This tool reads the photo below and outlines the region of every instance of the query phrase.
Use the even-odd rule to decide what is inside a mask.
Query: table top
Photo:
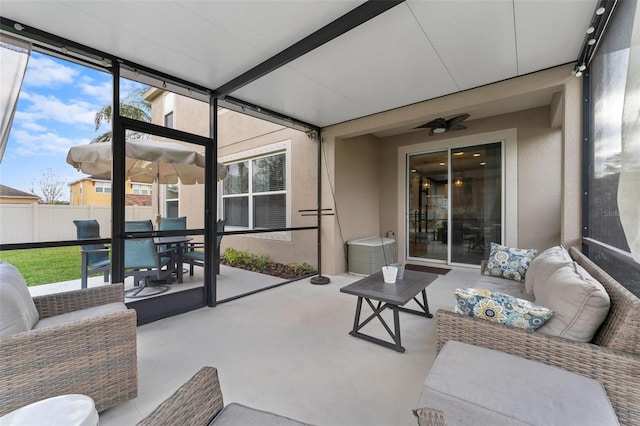
[[[0,424],[9,426],[12,425],[39,425],[62,426],[94,426],[98,425],[99,417],[95,407],[94,401],[86,395],[72,394],[58,396],[39,401],[13,411],[5,415],[0,418]]]
[[[194,238],[187,236],[167,236],[165,237],[154,237],[154,243],[157,244],[172,244],[188,242],[192,240]]]
[[[395,283],[385,283],[381,271],[350,284],[340,289],[341,292],[384,302],[400,306],[404,305],[434,281],[438,276],[437,274],[408,270],[405,269],[403,279],[397,279]]]

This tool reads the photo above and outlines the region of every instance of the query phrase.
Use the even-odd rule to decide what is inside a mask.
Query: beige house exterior
[[[504,243],[511,246],[544,249],[557,244],[577,245],[581,236],[580,219],[581,205],[581,157],[582,95],[581,80],[571,76],[571,66],[562,66],[405,107],[325,128],[322,132],[331,180],[341,220],[326,218],[323,223],[322,242],[323,271],[331,274],[347,271],[344,241],[371,235],[384,235],[391,230],[396,236],[398,257],[401,262],[406,260],[406,185],[407,173],[406,158],[409,153],[504,141]],[[471,114],[464,130],[429,136],[427,131],[397,131],[399,125],[411,129],[433,118],[454,116],[463,113]],[[323,190],[323,207],[334,206],[331,192]],[[328,188],[327,176],[323,175],[323,188]]]
[[[286,228],[312,226],[316,224],[316,218],[301,215],[298,210],[315,208],[317,203],[316,186],[317,145],[315,140],[309,138],[306,133],[283,126],[225,109],[218,109],[218,162],[227,165],[272,155],[285,154],[286,162]],[[274,261],[282,263],[305,263],[316,266],[317,260],[317,234],[315,230],[303,230],[235,236],[227,235],[222,239],[221,252],[228,247],[270,257]],[[209,136],[209,104],[155,88],[150,88],[143,97],[152,104],[152,122],[203,136]],[[179,185],[176,216],[187,216],[187,228],[202,228],[204,221],[204,185]],[[218,218],[224,218],[223,183],[218,181]],[[161,214],[167,215],[167,191],[160,188]],[[225,231],[244,230],[249,228],[230,226],[228,221]],[[193,149],[203,153],[205,148],[187,144]]]
[[[536,248],[542,250],[557,244],[574,245],[579,242],[581,232],[579,220],[581,209],[580,179],[582,108],[581,81],[571,76],[571,66],[562,66],[328,127],[320,131],[323,139],[322,208],[333,208],[337,215],[322,217],[322,272],[330,274],[348,272],[346,247],[349,240],[391,233],[395,235],[398,261],[407,262],[407,156],[413,153],[497,142],[503,142],[503,243],[511,246]],[[287,226],[314,226],[316,218],[301,216],[297,210],[316,208],[317,140],[302,132],[221,108],[218,112],[218,155],[220,163],[229,164],[273,152],[287,152]],[[224,236],[222,245],[269,256],[280,262],[305,262],[316,266],[316,231],[302,231],[260,235]],[[208,104],[175,95],[169,103],[160,89],[149,89],[147,99],[152,102],[153,122],[163,124],[167,105],[171,105],[172,121],[175,128],[202,135],[208,135]],[[179,214],[187,216],[190,228],[202,224],[203,196],[196,187],[180,186]],[[465,130],[430,136],[426,130],[411,130],[430,119],[470,113]],[[224,216],[219,198],[219,218]],[[222,183],[217,191],[222,195]]]

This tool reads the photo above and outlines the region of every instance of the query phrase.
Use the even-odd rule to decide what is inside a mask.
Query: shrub
[[[272,261],[269,256],[252,254],[245,251],[236,250],[232,248],[227,248],[221,256],[221,263],[229,266],[243,269],[278,277],[286,279],[294,279],[312,275],[316,273],[315,269],[310,265],[306,263],[298,264],[283,264]]]

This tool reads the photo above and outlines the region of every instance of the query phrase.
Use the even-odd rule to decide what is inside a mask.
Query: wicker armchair
[[[0,416],[36,401],[59,395],[75,393],[89,395],[95,402],[97,411],[101,411],[137,396],[136,312],[132,308],[83,320],[70,321],[60,325],[26,331],[0,337]],[[113,284],[99,287],[37,297],[33,300],[41,319],[115,302],[124,302],[123,284]]]
[[[495,323],[479,318],[465,316],[441,309],[436,313],[437,331],[437,348],[439,352],[449,339],[497,350],[558,367],[596,380],[603,384],[620,422],[623,425],[640,425],[640,300],[573,247],[570,252],[573,259],[577,262],[604,286],[610,296],[611,306],[607,318],[594,337],[591,343],[582,343]]]
[[[258,410],[236,403],[225,406],[216,368],[207,366],[201,369],[136,426],[176,425],[187,426],[202,426],[218,424],[229,425],[267,425],[290,426],[309,426],[309,425],[274,413]]]

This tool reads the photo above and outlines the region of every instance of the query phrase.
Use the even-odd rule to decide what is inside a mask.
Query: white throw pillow
[[[8,335],[31,330],[39,319],[39,315],[25,281],[15,266],[5,262],[0,262],[0,335]]]
[[[567,250],[561,246],[554,246],[537,255],[530,263],[526,276],[525,285],[525,289],[527,293],[532,295],[535,294],[535,289],[536,283],[545,282],[550,278],[552,274],[560,268],[560,267],[570,265],[573,261]]]
[[[587,273],[581,266],[575,262],[571,264],[560,268],[545,282],[536,283],[535,292],[535,302],[554,311],[554,316],[538,329],[539,332],[582,342],[590,342],[599,327],[608,315],[610,304],[609,295],[601,284]]]

